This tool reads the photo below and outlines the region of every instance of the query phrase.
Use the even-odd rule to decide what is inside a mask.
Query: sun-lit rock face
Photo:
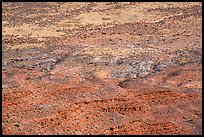
[[[35,2],[14,2],[10,3],[2,2],[2,124],[3,134],[52,134],[75,135],[106,134],[146,135],[177,134],[202,134],[202,4],[198,2],[160,2],[75,2]]]

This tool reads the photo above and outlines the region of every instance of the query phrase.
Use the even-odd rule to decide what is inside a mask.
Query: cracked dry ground
[[[2,71],[2,134],[142,134],[202,134],[202,48],[201,44],[202,34],[202,3],[195,2],[191,3],[155,3],[120,2],[98,3],[94,2],[88,3],[21,3],[2,3],[2,56],[3,60]]]

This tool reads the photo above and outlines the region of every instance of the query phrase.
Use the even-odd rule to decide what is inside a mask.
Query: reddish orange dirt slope
[[[202,134],[202,18],[202,3],[198,2],[164,2],[160,3],[140,2],[62,2],[58,3],[50,2],[28,2],[3,2],[2,7],[2,96],[2,134],[9,135],[23,134],[40,135],[60,134],[65,135],[115,134],[138,135],[160,135],[183,134],[187,135]]]

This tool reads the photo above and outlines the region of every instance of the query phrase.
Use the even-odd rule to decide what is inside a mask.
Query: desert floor
[[[2,134],[61,134],[65,135],[96,134],[123,134],[130,135],[134,134],[145,135],[153,134],[157,135],[164,134],[202,134],[202,3],[196,2],[151,3],[145,2],[75,2],[71,3],[67,2],[45,3],[38,2],[20,3],[16,2],[10,3],[3,2],[2,7],[2,130]]]

